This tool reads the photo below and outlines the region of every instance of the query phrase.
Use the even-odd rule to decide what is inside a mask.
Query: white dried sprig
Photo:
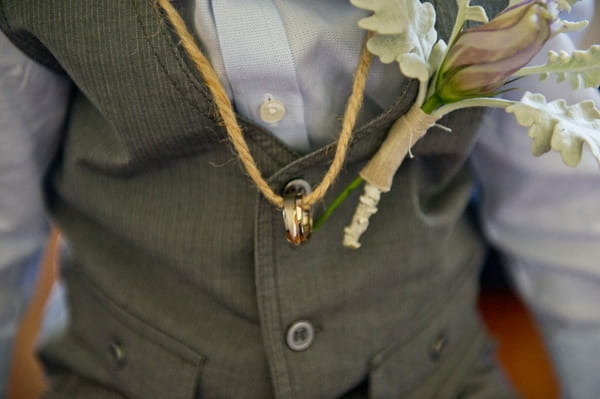
[[[506,108],[506,112],[513,113],[521,126],[529,127],[529,136],[533,139],[532,148],[533,155],[538,156],[552,150],[560,152],[564,163],[570,166],[576,166],[580,161],[582,156],[583,144],[587,144],[595,158],[600,162],[600,111],[596,109],[593,101],[584,101],[571,106],[567,105],[565,101],[561,99],[548,103],[542,94],[526,92],[522,99]]]
[[[526,67],[517,72],[513,76],[518,77],[535,74],[539,74],[541,80],[547,79],[552,74],[556,74],[558,83],[567,80],[571,85],[573,89],[586,88],[594,88],[600,86],[600,45],[593,45],[587,50],[577,50],[570,53],[563,51],[558,52],[552,51],[548,51],[548,61],[545,65]]]
[[[359,240],[362,235],[368,228],[370,217],[378,211],[377,206],[380,200],[381,192],[378,188],[367,182],[364,186],[364,194],[360,197],[358,205],[351,222],[344,230],[343,246],[353,249],[357,249],[361,247]]]
[[[360,176],[366,181],[365,192],[361,198],[350,225],[344,229],[345,234],[343,242],[344,246],[356,249],[360,247],[359,237],[367,230],[370,216],[376,212],[381,193],[390,191],[394,175],[409,152],[411,148],[427,131],[432,126],[437,122],[438,118],[423,112],[419,106],[414,105],[409,111],[394,123],[385,140],[377,152],[360,172]]]

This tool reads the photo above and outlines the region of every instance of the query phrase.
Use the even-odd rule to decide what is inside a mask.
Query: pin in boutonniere
[[[443,116],[458,109],[474,107],[499,107],[514,115],[521,125],[530,127],[529,134],[533,141],[533,154],[539,155],[552,149],[560,152],[565,163],[573,167],[580,161],[583,143],[587,143],[595,157],[600,161],[600,113],[590,100],[568,107],[562,99],[547,104],[543,95],[527,93],[517,102],[492,97],[501,93],[507,82],[526,75],[539,74],[542,79],[556,73],[559,80],[569,79],[573,88],[600,86],[600,46],[595,45],[586,51],[576,51],[571,54],[550,52],[548,61],[545,65],[525,67],[550,38],[561,32],[580,30],[587,25],[587,21],[570,22],[559,19],[559,11],[569,11],[575,0],[542,0],[510,1],[507,8],[490,21],[482,7],[469,5],[469,0],[457,0],[458,8],[457,18],[448,43],[437,39],[435,28],[435,12],[432,5],[415,0],[350,0],[353,5],[374,12],[371,16],[359,21],[359,26],[374,33],[368,44],[368,49],[384,63],[398,62],[402,74],[421,82],[415,104],[405,115],[395,122],[382,146],[343,195],[365,182],[364,191],[351,223],[346,229],[343,244],[351,248],[360,248],[359,238],[367,229],[370,216],[376,212],[380,194],[390,190],[394,175],[414,144]],[[326,219],[341,201],[337,201],[327,211],[322,219]],[[467,20],[481,24],[472,28],[465,28]]]

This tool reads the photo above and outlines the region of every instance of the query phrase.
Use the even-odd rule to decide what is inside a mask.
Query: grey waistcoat
[[[55,383],[47,398],[326,398],[347,397],[406,398],[511,397],[497,378],[488,343],[474,309],[477,275],[483,252],[478,232],[463,215],[471,190],[471,177],[465,164],[480,114],[473,112],[455,113],[442,122],[454,130],[450,134],[434,128],[414,149],[415,158],[405,162],[396,176],[393,190],[384,197],[358,252],[341,247],[342,228],[349,222],[359,194],[352,195],[305,247],[291,248],[284,239],[281,214],[259,194],[233,154],[204,83],[178,45],[177,39],[150,0],[0,0],[0,26],[18,46],[38,61],[69,76],[75,84],[60,153],[48,172],[47,187],[48,209],[72,248],[66,275],[73,321],[65,335],[42,350],[45,363]],[[300,157],[266,131],[242,119],[241,124],[258,166],[277,192],[292,178],[301,177],[316,186],[333,158],[333,145]],[[345,169],[323,204],[329,204],[353,178],[379,145],[391,124],[408,109],[416,94],[416,84],[406,79],[395,106],[357,128]],[[292,351],[286,342],[287,329],[298,321],[308,321],[315,329],[314,341],[305,351]],[[439,31],[447,36],[452,27],[456,5],[450,0],[436,2]],[[497,11],[506,2],[489,0],[486,4]]]

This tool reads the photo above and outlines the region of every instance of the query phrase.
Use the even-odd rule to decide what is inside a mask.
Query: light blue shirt
[[[11,343],[21,315],[25,309],[36,279],[40,255],[47,239],[48,227],[43,206],[41,186],[42,177],[58,143],[60,130],[65,116],[69,89],[69,84],[66,79],[59,77],[27,58],[10,43],[0,32],[0,322],[0,397],[3,397],[11,352]]]
[[[238,112],[267,129],[300,152],[307,152],[336,139],[364,36],[355,23],[366,13],[349,5],[347,0],[307,0],[295,1],[273,0],[196,0],[193,18],[195,27],[216,70]],[[568,169],[554,155],[535,160],[530,154],[526,130],[513,124],[511,115],[492,113],[486,121],[474,158],[482,182],[484,205],[482,213],[486,230],[492,241],[505,251],[513,265],[520,289],[533,305],[572,324],[600,323],[600,206],[600,173],[589,157],[579,169]],[[31,290],[31,276],[36,275],[37,259],[46,239],[47,229],[41,196],[40,182],[49,160],[54,154],[66,111],[70,83],[26,58],[0,34],[0,205],[0,393],[4,388],[12,337]],[[398,96],[397,65],[383,65],[375,60],[369,75],[361,118],[367,119],[382,111]],[[554,89],[554,84],[526,81],[523,87],[544,91],[549,98],[571,96],[570,90]],[[599,93],[587,91],[570,97],[569,102],[591,97],[600,105]],[[588,16],[594,1],[588,0],[575,9]],[[573,47],[572,39],[564,38],[560,46]],[[567,295],[573,302],[563,301]]]
[[[347,0],[310,0],[296,1],[274,0],[223,0],[217,1],[197,0],[194,15],[194,25],[206,48],[208,56],[239,113],[269,130],[290,146],[304,153],[334,141],[339,133],[346,102],[350,94],[355,70],[366,33],[356,25],[359,19],[368,15],[366,11],[351,6]],[[396,64],[384,66],[375,58],[368,77],[361,119],[367,120],[387,108],[400,94],[399,68]],[[272,123],[261,117],[261,107],[268,98],[281,102],[285,109],[284,117]]]

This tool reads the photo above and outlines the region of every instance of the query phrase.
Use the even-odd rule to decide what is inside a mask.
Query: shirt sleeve
[[[535,159],[531,154],[531,142],[526,128],[517,125],[513,115],[494,109],[485,119],[473,158],[483,192],[482,216],[485,230],[490,240],[504,251],[517,276],[517,285],[526,298],[541,309],[562,317],[582,321],[587,320],[600,322],[600,228],[600,172],[597,161],[586,151],[580,165],[572,169],[563,164],[559,154],[552,152]],[[596,89],[574,90],[566,82],[556,83],[553,76],[544,82],[532,77],[518,81],[519,89],[542,93],[550,100],[563,98],[570,104],[591,99],[600,107],[600,94]],[[579,36],[563,35],[556,36],[548,45],[548,49],[573,51]],[[593,14],[593,1],[582,1],[570,19]],[[531,64],[546,63],[546,51],[542,51]],[[565,285],[552,283],[553,277],[566,279]],[[526,275],[535,277],[536,282],[528,281]],[[574,283],[580,279],[581,286]]]
[[[9,41],[0,30],[0,120],[0,398],[6,390],[13,337],[36,280],[40,256],[48,235],[48,225],[45,215],[41,189],[43,175],[56,149],[67,108],[70,86],[68,80],[29,59]]]
[[[600,364],[600,205],[600,170],[596,161],[587,150],[580,165],[572,169],[563,164],[558,153],[548,153],[537,159],[531,155],[531,142],[526,129],[516,124],[513,115],[495,109],[487,115],[472,160],[479,176],[482,193],[481,213],[484,229],[490,241],[503,252],[516,288],[535,313],[566,397],[595,397],[600,386],[596,373]],[[554,76],[542,82],[533,77],[518,82],[519,88],[544,94],[550,100],[564,98],[569,105],[589,99],[600,107],[600,94],[597,89],[573,90],[567,83],[556,83]],[[586,32],[575,35],[559,35],[548,44],[548,49],[572,51]],[[594,13],[594,1],[585,0],[577,3],[569,20],[589,19]],[[546,51],[542,51],[531,64],[542,64],[547,61]],[[597,37],[592,42],[600,43]]]

